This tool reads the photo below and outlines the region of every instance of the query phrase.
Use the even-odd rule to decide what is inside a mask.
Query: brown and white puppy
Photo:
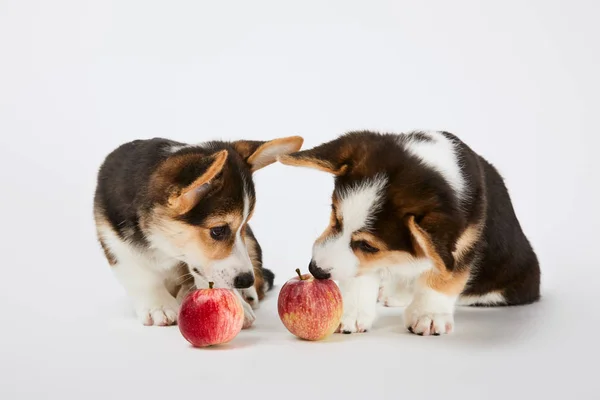
[[[134,141],[121,146],[109,154],[100,168],[94,202],[94,213],[98,238],[113,271],[133,302],[138,317],[144,325],[169,325],[176,322],[179,303],[184,295],[193,288],[208,287],[208,282],[213,281],[216,287],[241,289],[244,298],[245,328],[254,322],[252,307],[256,308],[267,290],[273,286],[274,274],[263,267],[261,249],[248,224],[255,206],[255,191],[252,176],[253,172],[274,162],[278,156],[298,151],[304,139],[298,137],[288,137],[265,142],[259,141],[211,142],[195,145],[188,145],[161,138]]]
[[[351,132],[335,140],[311,149],[279,157],[281,163],[318,169],[335,175],[331,217],[328,229],[315,241],[310,269],[314,277],[339,279],[345,308],[340,330],[345,333],[362,332],[370,329],[376,316],[376,307],[382,274],[388,286],[393,283],[392,292],[402,288],[405,292],[390,298],[396,305],[407,299],[411,302],[405,310],[405,325],[411,332],[423,335],[449,333],[454,327],[454,309],[456,304],[475,305],[516,305],[534,302],[539,298],[540,272],[537,258],[515,215],[509,195],[501,177],[495,168],[456,137],[448,132],[415,132],[407,134],[381,134],[370,132]]]

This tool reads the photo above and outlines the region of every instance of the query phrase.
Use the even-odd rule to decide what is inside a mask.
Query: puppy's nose
[[[251,273],[247,272],[237,275],[234,279],[234,287],[238,289],[243,289],[251,287],[254,283],[254,275]]]
[[[320,279],[328,279],[332,276],[331,275],[330,273],[323,270],[319,267],[317,265],[315,261],[313,260],[312,259],[309,265],[309,270],[310,272],[315,278]]]

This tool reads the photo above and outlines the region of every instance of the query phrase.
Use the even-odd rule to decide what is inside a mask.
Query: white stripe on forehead
[[[401,142],[406,150],[423,161],[422,162],[442,175],[455,192],[458,198],[462,198],[465,193],[465,181],[461,171],[457,151],[454,142],[440,132],[420,132],[430,139],[430,141],[412,138],[408,135],[402,135]]]
[[[242,226],[246,223],[249,215],[250,207],[250,200],[245,188],[244,189],[244,200],[243,213],[243,217]]]
[[[383,194],[383,190],[387,183],[387,177],[383,175],[379,175],[374,178],[363,181],[359,184],[342,191],[339,196],[339,209],[342,219],[342,225],[344,234],[351,233],[363,228],[368,227],[373,215],[379,208]]]
[[[235,240],[231,255],[232,256],[240,262],[251,266],[251,264],[245,242],[241,236],[242,228],[247,222],[249,216],[250,208],[250,199],[244,187],[244,202],[243,209],[242,222],[235,234]]]

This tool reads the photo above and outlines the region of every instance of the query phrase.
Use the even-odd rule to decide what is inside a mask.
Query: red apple
[[[278,312],[281,320],[287,329],[294,335],[303,339],[315,341],[326,338],[336,330],[340,322],[343,310],[343,305],[340,290],[333,280],[318,280],[309,274],[302,275],[299,269],[296,269],[298,276],[291,279],[281,288],[278,299]]]
[[[241,331],[244,320],[244,313],[242,305],[235,294],[230,289],[215,289],[210,281],[208,289],[197,290],[188,295],[183,301],[179,312],[178,323],[181,334],[193,345],[197,347],[204,347],[229,342]]]

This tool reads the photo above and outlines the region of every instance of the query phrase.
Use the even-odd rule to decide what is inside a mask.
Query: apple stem
[[[298,275],[300,279],[300,280],[304,280],[304,279],[299,268],[295,270]]]
[[[209,282],[209,289],[213,289],[214,283],[215,282]]]

